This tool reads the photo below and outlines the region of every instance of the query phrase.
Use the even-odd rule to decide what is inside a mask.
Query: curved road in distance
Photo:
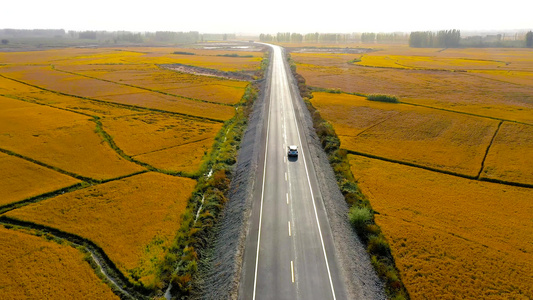
[[[335,252],[330,228],[311,159],[308,156],[307,137],[303,135],[302,125],[293,103],[294,99],[289,82],[289,67],[279,46],[268,45],[273,48],[270,83],[267,93],[267,118],[264,122],[264,155],[255,179],[250,227],[246,240],[243,266],[239,291],[239,299],[307,299],[347,299],[347,294]],[[298,145],[300,155],[296,158],[287,158],[287,149],[288,145]]]

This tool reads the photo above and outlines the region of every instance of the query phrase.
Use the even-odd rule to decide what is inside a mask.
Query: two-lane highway
[[[242,275],[239,292],[239,299],[346,299],[346,292],[335,253],[330,229],[311,160],[308,156],[307,138],[302,133],[302,126],[296,112],[289,82],[288,67],[280,47],[272,46],[273,50],[267,116],[265,123],[264,154],[261,171],[256,176],[250,229],[247,236]],[[298,145],[300,155],[296,158],[287,157],[288,145]]]

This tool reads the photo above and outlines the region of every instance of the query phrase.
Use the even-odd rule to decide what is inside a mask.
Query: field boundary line
[[[105,79],[95,77],[74,72],[58,69],[53,65],[51,65],[52,70],[69,74],[78,76],[92,79],[110,83],[125,86],[131,87],[147,91],[161,94],[178,98],[181,98],[193,101],[202,102],[211,104],[227,106],[234,107],[235,105],[228,104],[215,102],[194,98],[183,96],[162,91],[134,85],[126,83],[122,83]]]
[[[82,115],[89,117],[94,118],[95,116],[79,111],[72,110],[67,108],[58,107],[48,104],[36,102],[26,99],[16,96],[8,94],[0,94],[0,96],[29,103],[37,105],[45,106],[47,107],[61,110]]]
[[[160,109],[154,108],[150,108],[136,105],[126,104],[116,102],[108,101],[87,97],[70,94],[65,93],[49,89],[28,83],[21,80],[16,79],[8,77],[0,73],[0,77],[20,83],[29,86],[42,90],[47,91],[59,95],[77,98],[80,99],[110,105],[110,104],[115,105],[119,107],[123,107],[131,110],[135,109],[156,112],[165,113],[182,116],[193,118],[201,120],[208,120],[214,122],[220,123],[224,123],[227,121],[212,118],[192,115],[184,113],[176,112]]]
[[[135,159],[134,157],[145,153],[131,156],[125,154],[121,148],[117,146],[112,137],[105,130],[100,117],[81,112],[73,111],[69,109],[57,107],[41,103],[37,103],[9,95],[5,97],[30,103],[70,112],[83,115],[92,118],[88,120],[96,123],[96,132],[102,139],[105,142],[120,156],[126,160],[146,168],[150,171],[161,173],[168,175],[197,179],[198,175],[196,174],[189,174],[185,172],[177,171],[167,171],[154,167],[149,164]],[[37,161],[34,161],[30,158],[20,155],[19,157],[70,176],[82,180],[89,182],[95,181],[96,182],[107,182],[107,180],[102,180],[94,179],[66,171]],[[178,145],[147,152],[150,153],[168,149],[181,146],[181,145]],[[4,151],[10,151],[5,149],[0,148],[0,151],[10,155],[19,156],[15,152],[9,153]],[[201,141],[208,138],[204,138],[195,142]],[[194,142],[189,142],[182,145],[189,144]],[[1,93],[0,96],[4,96]],[[79,175],[79,178],[75,177]]]
[[[400,100],[399,104],[404,104],[414,106],[424,107],[426,108],[444,111],[454,113],[467,115],[472,116],[500,121],[510,122],[515,123],[531,126],[533,126],[533,124],[524,122],[506,119],[488,116],[465,112],[457,111],[449,109],[430,106],[422,104],[418,104],[409,102],[405,102]]]
[[[476,179],[479,180],[483,171],[485,167],[485,161],[489,153],[490,149],[491,148],[496,137],[499,132],[500,129],[503,122],[504,121],[500,121],[493,135],[489,144],[486,149],[481,165],[481,167],[478,174],[477,175]]]
[[[66,187],[53,191],[34,196],[18,201],[7,204],[0,206],[0,214],[3,214],[11,210],[17,209],[24,206],[35,203],[70,192],[71,192],[88,187],[93,187],[102,184],[127,178],[142,174],[149,172],[148,170],[144,170],[113,178],[92,182],[83,181],[70,186]]]
[[[402,112],[398,112],[378,122],[363,130],[354,136],[351,137],[355,137],[354,138],[359,136],[365,132],[372,129],[373,128],[401,114],[402,114]]]
[[[126,295],[117,295],[120,296],[125,296],[131,299],[148,299],[147,296],[140,293],[117,267],[107,255],[104,250],[95,243],[87,238],[55,228],[40,224],[9,217],[2,215],[0,218],[0,224],[22,227],[28,229],[33,229],[52,236],[55,238],[62,240],[66,240],[76,246],[83,246],[84,249],[92,254],[91,258],[96,265],[100,266],[100,270],[106,279],[116,285],[115,289],[109,282],[105,283],[110,286],[113,292],[117,294],[116,289]],[[96,273],[95,267],[91,264],[90,265]]]
[[[197,143],[206,140],[210,138],[203,138],[201,139],[187,142],[182,144],[165,147],[158,149],[130,156],[132,157],[132,158],[143,155],[153,153],[160,151],[166,150],[179,147],[182,146]]]
[[[51,165],[45,163],[34,159],[3,148],[0,148],[0,152],[4,153],[8,155],[17,157],[33,163],[52,170],[60,173],[74,178],[80,180],[90,183],[98,183],[102,181],[100,180],[84,176],[71,172],[67,171]]]
[[[157,168],[147,163],[140,161],[125,153],[121,148],[117,146],[112,137],[105,131],[104,127],[99,118],[94,118],[92,121],[96,123],[96,133],[112,148],[119,156],[128,161],[136,164],[145,168],[150,171],[156,172],[172,176],[184,177],[187,178],[196,179],[201,175],[195,174],[188,174],[184,172],[178,171],[168,171]]]
[[[410,102],[406,102],[401,100],[394,104],[402,104],[421,107],[449,112],[452,113],[462,114],[472,116],[483,118],[492,119],[492,120],[509,122],[521,124],[531,126],[533,126],[533,123],[528,123],[520,121],[506,119],[488,116],[484,115],[480,115],[472,113],[459,111],[450,109],[442,108],[421,104],[414,103]],[[336,94],[345,94],[357,96],[362,97],[366,97],[367,95],[362,93],[354,92],[347,92],[343,91],[335,92],[331,92],[331,89],[324,88],[318,87],[308,87],[314,92],[318,92]]]
[[[31,204],[40,202],[41,201],[52,198],[61,194],[67,193],[73,191],[82,189],[90,185],[85,182],[81,182],[62,188],[31,197],[18,201],[7,204],[0,206],[0,215],[12,210]]]
[[[439,169],[431,167],[403,161],[394,159],[387,158],[375,155],[352,150],[345,149],[349,155],[351,154],[370,158],[403,165],[435,172],[467,179],[502,184],[512,186],[528,188],[533,188],[533,184],[522,183],[502,180],[489,178],[477,178],[477,177]]]

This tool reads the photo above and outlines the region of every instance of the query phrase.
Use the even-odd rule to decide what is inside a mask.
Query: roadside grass
[[[182,224],[171,250],[166,256],[160,270],[161,277],[169,281],[172,288],[172,294],[181,297],[187,297],[193,289],[198,269],[198,261],[202,259],[201,252],[208,247],[213,234],[213,230],[224,204],[227,200],[226,196],[235,163],[240,141],[247,124],[247,118],[251,110],[252,104],[258,94],[258,86],[250,84],[247,89],[235,117],[226,122],[215,139],[215,143],[203,168],[205,175],[198,179],[198,183],[186,211],[183,216]]]

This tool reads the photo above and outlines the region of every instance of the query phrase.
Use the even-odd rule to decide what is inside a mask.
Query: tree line
[[[409,39],[409,46],[419,48],[448,48],[459,47],[461,38],[459,30],[454,29],[452,30],[442,30],[437,32],[425,31],[421,31],[411,32]]]
[[[300,43],[304,42],[309,43],[376,43],[403,43],[407,42],[408,36],[404,33],[350,33],[346,34],[332,33],[309,33],[305,34],[285,32],[280,32],[276,34],[260,34],[259,39],[263,42],[283,42]]]
[[[517,39],[518,34],[515,35],[515,40],[507,40],[502,34],[498,34],[483,36],[470,36],[463,38],[461,36],[460,30],[452,29],[454,30],[442,30],[437,32],[425,31],[421,31],[411,32],[409,36],[409,46],[417,48],[446,48],[469,47],[529,47],[529,48],[533,47],[533,32],[531,31],[527,32],[524,38]]]

